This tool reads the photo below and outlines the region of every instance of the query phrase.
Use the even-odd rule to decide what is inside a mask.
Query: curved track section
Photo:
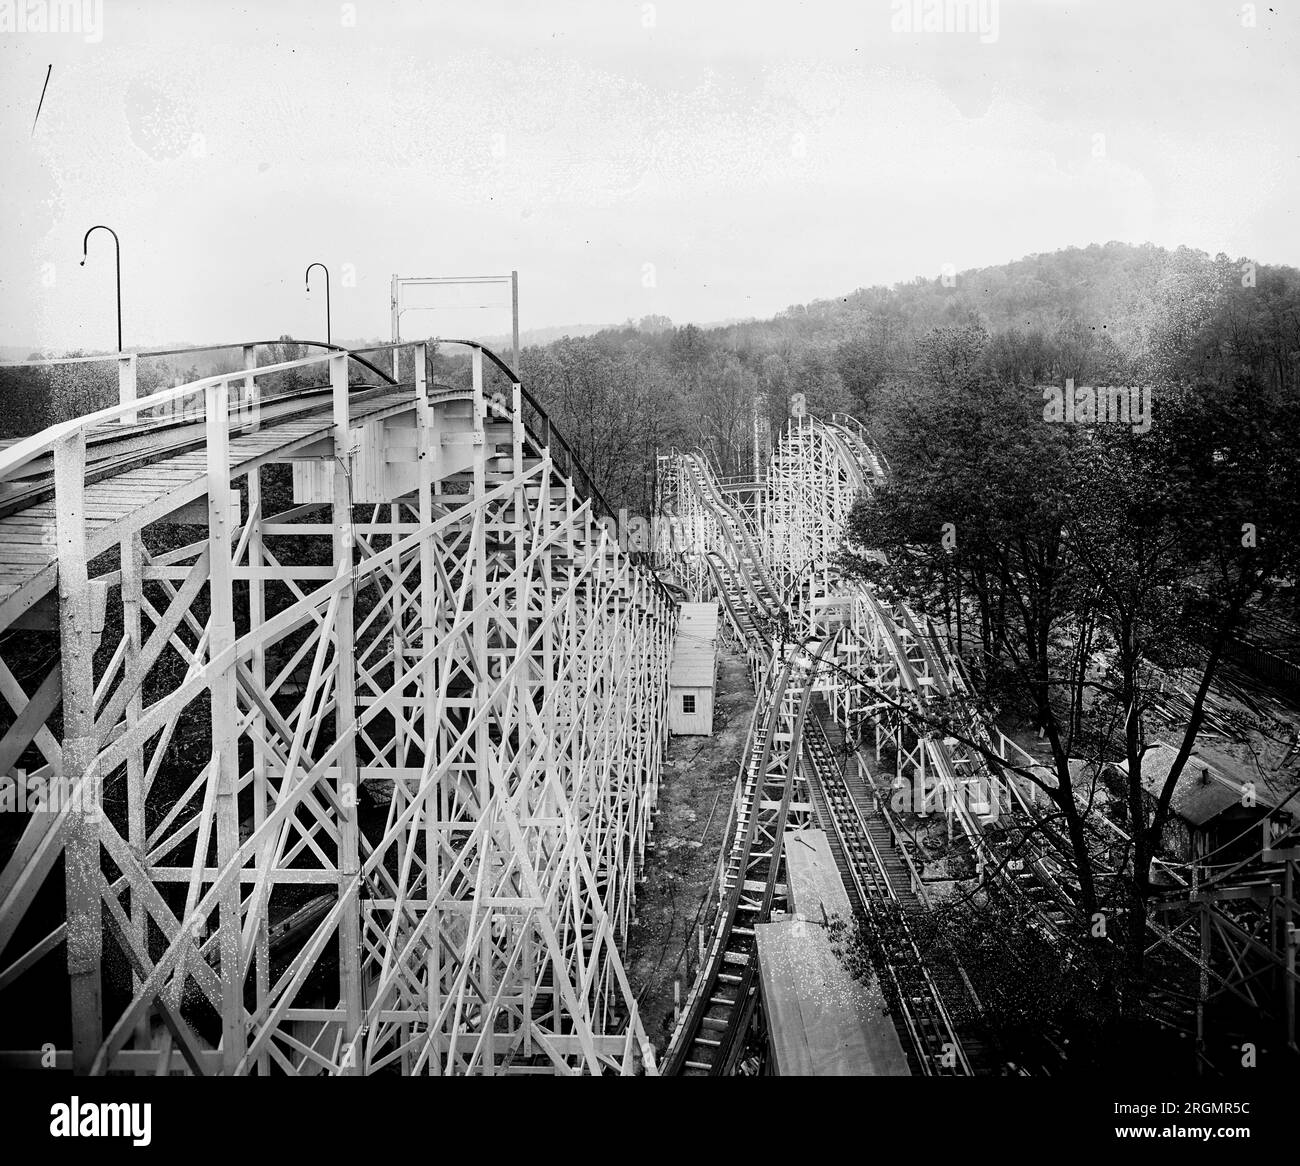
[[[1033,805],[1034,787],[990,763],[986,757],[955,738],[911,733],[899,714],[897,705],[970,695],[963,676],[934,626],[901,603],[887,607],[866,587],[844,589],[831,567],[817,583],[839,603],[828,610],[849,628],[841,641],[841,670],[829,700],[837,720],[847,725],[874,723],[878,748],[887,739],[898,755],[898,772],[915,786],[918,806],[951,817],[969,842],[981,865],[1012,892],[1028,897],[1045,932],[1055,934],[1076,909],[1063,864],[1037,827],[1038,815]],[[826,509],[807,514],[806,498],[818,498],[811,486],[793,496],[794,527],[817,531],[820,543],[838,548],[847,522],[847,509],[861,492],[885,480],[886,466],[861,427],[839,414],[833,424],[810,418],[791,430],[773,458],[797,464],[804,478],[830,460],[836,468],[827,475],[836,486]],[[964,734],[1011,763],[1005,739],[997,733],[997,743],[979,715],[970,713]]]
[[[882,480],[883,462],[851,419],[832,425],[808,418],[793,427],[774,454],[768,481],[768,557],[792,581],[780,619],[822,639],[830,669],[822,684],[835,714],[847,724],[871,717],[891,729],[905,767],[931,777],[936,804],[960,803],[959,816],[974,845],[985,846],[981,818],[997,814],[982,769],[972,772],[943,739],[913,736],[851,677],[868,676],[878,691],[915,701],[949,689],[939,661],[907,608],[887,609],[866,588],[839,594],[832,558],[839,547],[850,508],[860,494]],[[904,869],[883,855],[877,827],[869,826],[863,804],[871,800],[865,787],[853,792],[836,762],[817,719],[799,736],[812,810],[828,835],[850,898],[871,932],[887,944],[877,967],[914,1069],[926,1075],[969,1075],[973,1070],[948,1005],[956,999],[968,1013],[969,985],[947,969],[941,985],[925,964],[911,934],[903,903],[916,901]],[[738,970],[748,966],[752,929],[735,931],[727,911],[720,911],[706,962],[676,1034],[670,1070],[702,1072],[726,1071],[735,1061],[708,1051],[738,1046],[737,1027],[748,1015],[733,1006],[731,993],[715,991],[721,975],[731,988],[740,982],[739,973],[724,970],[721,962],[730,957]],[[754,640],[759,617],[770,609],[769,597],[734,563],[735,543],[727,554],[716,551],[702,556],[708,589],[718,596],[746,644]],[[718,531],[732,531],[696,459],[680,459],[677,496],[686,495],[686,512],[712,511]],[[771,715],[771,672],[757,686],[756,726]],[[732,814],[744,815],[753,787],[752,779],[739,787]],[[747,763],[751,769],[762,761],[751,748]]]
[[[723,605],[727,618],[738,638],[755,658],[765,658],[770,648],[760,621],[762,619],[751,600],[742,578],[726,558],[716,552],[710,552],[703,558],[715,594]]]
[[[915,1069],[929,1075],[968,1075],[972,1070],[939,988],[922,961],[901,909],[897,873],[885,862],[837,766],[816,718],[807,730],[800,715],[799,744],[811,805],[831,840],[848,894],[869,925],[896,944],[878,968]],[[676,1031],[667,1069],[711,1074],[731,1070],[741,1038],[749,1014],[739,989],[752,962],[752,927],[736,928],[726,899],[711,934],[709,953]],[[849,507],[874,476],[870,454],[854,432],[808,422],[799,449],[778,451],[769,483],[784,469],[796,469],[806,489],[786,492],[783,515],[797,530],[817,530],[825,546],[837,548]],[[849,619],[841,632],[822,638],[826,660],[861,654],[863,617],[869,612],[874,661],[886,661],[896,681],[917,695],[923,688],[904,643],[908,637],[870,595],[859,599],[858,620]],[[703,556],[712,588],[747,643],[754,638],[755,611],[766,608],[763,594],[741,588],[742,573],[717,552]],[[716,506],[693,459],[682,459],[680,492],[697,492],[685,509]],[[753,768],[765,763],[751,742],[746,769],[733,804],[733,816],[743,819],[754,796]],[[772,716],[771,672],[759,682],[754,727]],[[781,524],[774,518],[771,531],[778,550],[772,557],[794,578],[791,559],[781,560]],[[801,508],[824,507],[829,499],[835,521],[802,513]],[[795,462],[810,449],[816,453],[816,465],[796,467]],[[824,472],[834,489],[819,487],[814,475]],[[740,862],[734,845],[728,857],[729,868]],[[822,682],[833,693],[843,686],[831,680]],[[948,984],[945,990],[964,992],[965,986]],[[803,589],[808,594],[813,576],[808,576]],[[826,571],[830,563],[814,564]]]
[[[707,549],[720,552],[743,580],[751,601],[757,611],[771,617],[782,611],[783,592],[769,568],[760,543],[754,539],[747,525],[724,495],[702,455],[687,455],[681,459],[680,499],[686,503],[684,511],[704,529]]]
[[[796,418],[774,451],[767,476],[768,552],[772,562],[794,583],[805,598],[804,606],[807,621],[817,618],[806,599],[831,594],[835,560],[853,503],[875,479],[867,476],[852,448],[854,442],[845,430],[824,424],[812,417]]]

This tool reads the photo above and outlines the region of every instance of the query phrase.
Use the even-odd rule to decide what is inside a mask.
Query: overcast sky
[[[387,336],[389,276],[520,272],[522,327],[611,322],[652,313],[701,322],[776,312],[792,303],[1089,242],[1150,241],[1300,265],[1300,35],[1296,7],[1270,8],[1209,0],[986,1],[984,30],[907,31],[911,10],[889,0],[656,0],[460,0],[456,3],[103,1],[101,25],[79,32],[0,31],[0,185],[0,344],[109,349],[114,343],[112,239],[97,232],[86,268],[78,266],[85,229],[106,222],[122,236],[124,337],[127,347],[323,333],[323,296],[304,294],[303,268],[316,259],[331,266],[335,337]],[[507,308],[409,314],[406,335],[505,332]],[[54,68],[33,134],[36,107],[49,64]],[[0,0],[0,19],[14,24],[15,0]],[[470,303],[503,302],[502,292],[479,292]]]

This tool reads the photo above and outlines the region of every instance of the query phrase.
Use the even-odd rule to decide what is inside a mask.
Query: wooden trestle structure
[[[665,695],[675,607],[651,570],[628,560],[603,522],[599,497],[511,369],[473,344],[471,388],[429,385],[424,344],[402,347],[407,380],[358,383],[359,356],[338,350],[259,368],[250,344],[243,369],[135,399],[136,356],[122,358],[122,403],[10,445],[0,455],[0,688],[5,702],[0,768],[60,796],[25,817],[11,814],[0,876],[0,1064],[94,1072],[261,1074],[656,1072],[618,949],[628,929],[666,738]],[[328,388],[266,397],[265,380],[293,371]],[[485,359],[503,390],[485,389]]]
[[[817,812],[818,824],[843,844],[847,879],[885,904],[924,891],[914,869],[907,884],[892,887],[888,865],[869,840],[868,815],[878,818],[874,828],[898,844],[897,824],[877,795],[854,799],[818,739],[775,695],[784,660],[817,653],[798,690],[824,700],[827,722],[874,747],[874,765],[891,754],[894,773],[882,775],[887,785],[908,788],[913,809],[946,817],[949,835],[964,837],[981,878],[994,880],[1027,903],[1043,934],[1057,942],[1086,932],[1071,858],[1035,826],[1051,808],[1042,789],[1016,772],[1037,763],[980,714],[970,680],[940,627],[902,601],[886,602],[866,586],[843,581],[834,565],[854,500],[888,479],[889,466],[859,421],[839,415],[793,418],[773,452],[756,506],[738,507],[698,451],[660,456],[658,497],[689,533],[671,562],[695,598],[719,598],[736,638],[747,651],[758,696],[751,739],[784,741],[788,756],[772,778],[754,748],[741,761],[728,830],[729,848],[719,859],[707,953],[665,1059],[668,1071],[718,1074],[734,1070],[752,1002],[734,997],[754,979],[747,938],[780,899],[780,860],[770,844],[754,852],[744,827],[764,814]],[[1289,826],[1278,822],[1253,855],[1214,867],[1164,861],[1163,868],[1183,889],[1152,902],[1151,944],[1198,968],[1200,996],[1169,1019],[1208,1064],[1203,1017],[1206,1006],[1224,999],[1257,1014],[1272,1053],[1295,1056],[1300,844],[1294,817]],[[937,985],[902,948],[903,965],[877,969],[886,980],[902,971],[912,987],[895,994],[895,1022],[913,1036],[912,1062],[925,1074],[972,1072],[940,996],[966,989]],[[978,751],[957,737],[919,730],[907,711],[941,699],[963,710],[962,737],[984,746]],[[756,853],[776,890],[748,903],[738,899],[737,872],[751,862]],[[1089,828],[1125,842],[1125,831],[1093,809]],[[739,943],[735,937],[738,901],[744,918]],[[756,893],[765,883],[749,877],[743,889]]]
[[[667,675],[676,606],[652,568],[621,551],[599,493],[511,368],[468,342],[471,376],[462,389],[429,384],[423,344],[260,364],[248,343],[242,369],[137,398],[138,354],[119,358],[120,404],[0,449],[0,778],[4,783],[0,833],[0,1065],[87,1073],[300,1074],[657,1072],[621,959],[666,746]],[[737,1067],[753,1005],[752,931],[786,895],[780,845],[785,828],[821,820],[866,908],[885,913],[919,887],[898,887],[874,837],[893,828],[855,802],[859,778],[838,773],[821,726],[865,727],[921,801],[965,836],[981,870],[1030,898],[1046,935],[1079,925],[1069,861],[1032,830],[1038,789],[954,739],[915,731],[899,709],[941,697],[970,708],[965,731],[1013,767],[1029,760],[976,714],[966,674],[930,621],[840,580],[832,565],[854,497],[887,477],[888,466],[855,420],[801,418],[776,446],[757,505],[736,505],[697,453],[660,459],[660,494],[690,535],[671,561],[689,592],[720,599],[760,690],[719,867],[707,959],[667,1055],[670,1070],[717,1073]],[[1156,913],[1151,936],[1201,968],[1201,1006],[1219,994],[1268,1005],[1294,1050],[1297,840],[1278,834],[1232,871],[1188,871],[1188,893]],[[973,1072],[949,1014],[953,984],[902,964],[895,970],[916,1072]],[[1001,856],[1028,832],[1039,840],[1013,876]],[[319,387],[266,392],[285,373]]]

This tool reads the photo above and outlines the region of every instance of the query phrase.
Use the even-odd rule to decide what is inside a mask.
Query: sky
[[[96,231],[82,267],[82,235],[97,223],[114,227],[122,243],[123,340],[127,348],[325,334],[323,289],[304,290],[304,268],[316,260],[330,267],[334,338],[389,337],[389,277],[519,273],[522,328],[608,323],[658,313],[681,323],[771,315],[794,303],[1091,242],[1149,242],[1300,265],[1300,12],[1294,7],[1184,0],[898,0],[463,0],[448,2],[0,0],[0,345],[98,350],[115,347],[112,238]],[[509,329],[508,291],[490,286],[411,292],[402,335],[491,335]],[[76,27],[42,32],[61,15]]]

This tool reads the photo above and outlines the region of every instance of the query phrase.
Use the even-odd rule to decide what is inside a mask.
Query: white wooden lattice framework
[[[810,417],[793,418],[774,452],[768,480],[768,521],[773,559],[782,564],[792,578],[804,577],[812,570],[824,575],[839,547],[850,509],[860,487],[844,464],[826,428]]]
[[[666,736],[666,676],[675,613],[651,573],[631,563],[542,443],[531,436],[518,383],[492,401],[485,392],[482,349],[472,349],[472,388],[430,390],[424,345],[410,346],[411,383],[350,386],[350,355],[339,352],[202,380],[50,429],[0,454],[0,505],[45,464],[54,472],[45,496],[0,518],[0,686],[8,710],[0,755],[35,780],[70,791],[55,811],[29,813],[0,871],[0,1012],[15,1019],[35,980],[67,977],[70,1013],[4,1042],[9,1065],[53,1064],[79,1072],[318,1073],[655,1072],[618,948],[629,926]],[[156,443],[160,461],[88,480],[87,446],[128,428]],[[262,379],[292,370],[326,372],[330,388],[290,406],[261,394]],[[197,724],[204,752],[178,757],[172,744]],[[197,526],[159,551],[157,534]],[[45,672],[30,676],[31,653],[45,653]]]

